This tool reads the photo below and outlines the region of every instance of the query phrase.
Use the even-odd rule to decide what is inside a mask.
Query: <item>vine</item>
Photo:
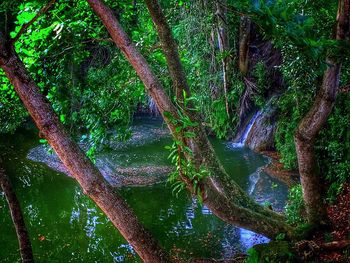
[[[177,107],[177,118],[171,112],[165,112],[165,117],[176,127],[172,145],[164,147],[171,152],[168,157],[177,169],[169,175],[168,182],[173,186],[173,192],[176,196],[187,187],[189,187],[192,193],[197,196],[198,200],[203,203],[201,182],[205,177],[209,176],[209,171],[202,165],[196,167],[193,163],[193,159],[194,157],[192,149],[188,147],[186,142],[195,138],[196,134],[193,132],[193,128],[197,127],[198,123],[191,120],[191,118],[185,113],[184,107],[193,111],[197,111],[197,109],[192,107],[188,107],[195,98],[193,97],[187,97],[186,92],[183,92],[183,108],[175,99],[175,104]]]

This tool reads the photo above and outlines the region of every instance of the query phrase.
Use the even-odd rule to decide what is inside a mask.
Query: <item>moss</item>
[[[256,245],[248,251],[248,257],[245,262],[248,263],[286,263],[301,262],[293,252],[292,246],[289,242],[285,241],[272,241],[266,244],[260,244]]]

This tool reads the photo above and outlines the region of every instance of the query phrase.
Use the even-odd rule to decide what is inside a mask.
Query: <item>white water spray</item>
[[[257,119],[261,114],[261,111],[257,111],[250,120],[245,129],[243,133],[238,142],[233,143],[232,146],[234,148],[240,148],[244,147],[244,146],[252,128],[254,124]]]

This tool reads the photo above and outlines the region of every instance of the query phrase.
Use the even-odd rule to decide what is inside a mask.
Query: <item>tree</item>
[[[42,137],[45,138],[55,151],[70,173],[78,182],[82,188],[85,194],[89,196],[101,209],[145,262],[168,262],[170,261],[168,256],[153,238],[150,234],[140,223],[129,206],[126,203],[105,180],[98,170],[81,150],[77,144],[72,140],[64,129],[58,118],[53,111],[49,103],[44,96],[40,93],[39,89],[29,75],[25,67],[17,55],[14,49],[13,42],[6,39],[4,35],[0,32],[0,66],[4,71],[11,82],[20,98],[39,129]]]
[[[199,184],[200,194],[204,204],[216,214],[220,218],[229,223],[263,234],[272,238],[279,233],[286,233],[289,237],[293,236],[292,228],[285,223],[284,217],[272,211],[257,204],[234,182],[229,177],[217,158],[213,149],[208,139],[199,117],[195,111],[184,108],[179,109],[174,105],[166,94],[160,82],[152,71],[146,60],[139,52],[128,36],[124,31],[111,10],[101,0],[87,0],[91,7],[103,23],[114,41],[134,68],[147,89],[148,93],[156,103],[158,108],[176,141],[180,142],[179,153],[190,162],[194,163],[197,170],[204,166],[209,173],[211,175],[203,178],[189,178],[180,175],[182,180],[186,182],[188,188],[197,193],[194,184]],[[151,15],[153,20],[157,26],[157,30],[170,30],[170,27],[162,27],[161,25],[165,20],[157,1],[146,1],[148,7],[151,11]],[[164,50],[170,49],[169,43],[173,43],[171,32],[160,32],[159,36]],[[179,113],[187,118],[192,125],[185,127],[181,126],[181,120]],[[172,63],[178,57],[178,53],[175,57],[170,57],[166,55],[168,65]],[[168,66],[169,70],[175,70],[181,73],[181,69]],[[172,71],[171,75],[180,78],[184,77]],[[185,147],[191,149],[191,155],[184,151]],[[186,131],[191,133],[190,139],[185,136]],[[183,83],[183,80],[176,79],[176,83]],[[176,99],[181,103],[183,102],[181,97]]]
[[[113,11],[100,0],[86,0],[104,24],[113,40],[133,67],[144,84],[146,90],[156,103],[174,138],[172,153],[175,157],[178,174],[177,180],[183,184],[219,217],[227,222],[274,238],[278,233],[285,233],[288,238],[295,238],[295,229],[286,223],[283,216],[257,204],[230,178],[220,163],[207,137],[201,114],[196,110],[192,95],[193,89],[189,83],[179,55],[177,43],[160,5],[157,0],[145,0],[148,10],[155,25],[166,60],[172,83],[172,94],[177,98],[171,99],[161,82],[152,71],[150,65],[138,50],[120,24]],[[38,126],[43,137],[47,139],[72,174],[78,181],[84,190],[101,208],[145,261],[156,262],[170,260],[167,256],[139,223],[125,203],[104,180],[101,175],[64,130],[63,126],[50,108],[49,104],[39,92],[37,86],[29,76],[15,51],[11,41],[1,36],[0,64],[13,84],[16,90]],[[334,64],[326,70],[323,85],[312,109],[302,122],[296,134],[300,169],[304,177],[304,194],[309,214],[313,214],[311,223],[315,223],[316,214],[322,215],[319,208],[315,213],[310,211],[320,204],[317,186],[317,177],[314,171],[315,157],[312,150],[315,136],[330,112],[335,99],[335,92],[340,73],[338,61],[329,55],[328,64]],[[341,28],[348,28],[349,18],[345,18],[344,8],[339,8],[339,18],[338,34]],[[247,65],[246,52],[243,52],[242,63]],[[308,129],[308,123],[315,124],[310,126],[312,131]],[[339,2],[340,6],[349,0]],[[275,17],[271,15],[270,20],[274,21]],[[244,45],[247,51],[247,40]],[[221,61],[225,69],[225,61]],[[269,19],[265,24],[271,24]],[[280,15],[288,16],[284,12]]]
[[[0,187],[1,187],[4,193],[11,212],[12,221],[13,221],[15,228],[19,244],[20,251],[22,262],[29,263],[34,262],[32,248],[29,235],[27,230],[25,224],[20,205],[13,188],[9,179],[5,173],[5,170],[0,166]],[[2,164],[0,159],[0,165]]]
[[[320,179],[314,148],[314,143],[317,135],[327,120],[335,103],[337,92],[339,85],[341,61],[333,57],[328,57],[326,61],[327,67],[324,73],[322,85],[314,101],[314,103],[307,114],[300,122],[295,134],[295,142],[298,159],[299,170],[307,214],[308,222],[314,225],[318,225],[326,220],[326,214],[325,207],[322,200],[322,189]],[[339,0],[337,19],[337,27],[335,35],[336,40],[349,40],[350,22],[350,0]]]

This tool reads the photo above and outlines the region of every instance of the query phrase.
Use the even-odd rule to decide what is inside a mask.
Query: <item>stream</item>
[[[111,143],[109,150],[104,151],[96,156],[96,163],[106,179],[115,187],[133,209],[140,220],[151,232],[164,248],[175,255],[185,258],[227,258],[239,252],[244,252],[254,244],[268,242],[267,238],[249,231],[224,223],[184,191],[177,196],[173,195],[171,186],[165,182],[166,176],[172,168],[167,157],[169,153],[163,148],[172,142],[165,126],[157,119],[150,119],[135,120],[132,138],[126,142]],[[84,195],[76,182],[70,177],[63,174],[65,170],[56,157],[48,153],[43,145],[39,143],[36,131],[32,128],[20,130],[13,135],[0,138],[0,153],[21,205],[32,242],[34,256],[37,262],[140,262],[139,258],[106,217],[89,198]],[[230,142],[212,139],[213,145],[222,163],[234,180],[260,203],[269,202],[275,210],[283,209],[287,191],[286,186],[260,171],[268,162],[267,158],[245,148],[239,148]],[[0,262],[18,262],[19,256],[17,239],[4,195],[0,191]]]

